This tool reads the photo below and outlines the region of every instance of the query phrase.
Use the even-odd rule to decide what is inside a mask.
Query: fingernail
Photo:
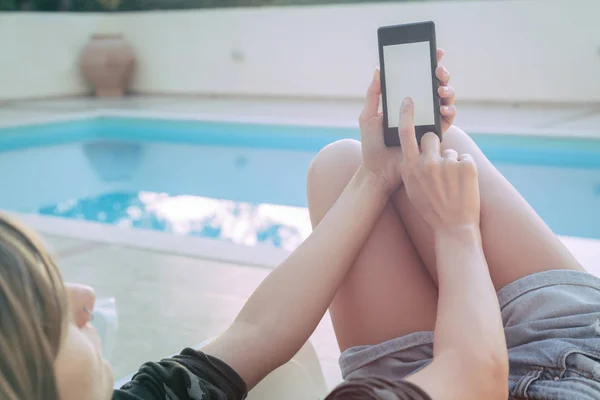
[[[376,67],[374,72],[373,75],[373,80],[376,81],[379,79],[380,75],[380,71],[378,67]]]
[[[444,93],[448,93],[449,91],[448,87],[444,86],[443,85],[442,90]]]
[[[412,106],[412,99],[409,97],[405,97],[403,101],[401,106],[402,108],[409,107],[411,104]]]
[[[442,111],[445,112],[449,112],[449,107],[445,106],[442,106]]]

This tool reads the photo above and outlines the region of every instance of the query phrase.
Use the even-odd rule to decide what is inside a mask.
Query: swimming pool
[[[0,183],[4,189],[0,207],[5,209],[136,228],[164,231],[187,235],[217,238],[247,245],[263,243],[287,249],[295,247],[310,231],[305,198],[306,172],[312,157],[326,144],[345,137],[358,138],[358,131],[352,128],[314,127],[114,117],[100,117],[62,122],[0,129]],[[532,205],[557,234],[600,239],[600,140],[504,135],[472,135],[486,154]]]

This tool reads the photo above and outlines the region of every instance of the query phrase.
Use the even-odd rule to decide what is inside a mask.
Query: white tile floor
[[[45,238],[60,258],[65,279],[94,285],[99,295],[116,296],[120,314],[120,327],[113,365],[117,378],[133,371],[143,362],[159,358],[219,334],[231,322],[250,294],[268,273],[268,269],[210,261],[203,259],[163,253],[48,234]],[[264,99],[161,97],[155,96],[105,100],[85,98],[0,103],[0,125],[42,120],[50,118],[69,118],[78,113],[105,110],[172,113],[197,117],[286,119],[292,122],[355,126],[361,103],[357,101],[325,101],[303,100],[288,101]],[[471,132],[538,133],[548,132],[600,137],[600,109],[597,105],[565,106],[529,106],[460,104],[456,123]],[[339,354],[330,320],[327,314],[312,337],[329,386],[334,386],[341,378],[337,361]],[[565,243],[585,266],[600,276],[600,241],[565,238]]]

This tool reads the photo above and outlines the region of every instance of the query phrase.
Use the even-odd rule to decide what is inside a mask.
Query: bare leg
[[[445,133],[442,144],[442,150],[453,149],[459,154],[466,153],[472,155],[478,165],[481,202],[481,229],[484,251],[496,290],[520,278],[537,272],[560,269],[584,270],[557,237],[516,190],[489,161],[468,135],[458,128],[453,126]],[[437,283],[433,239],[431,230],[413,207],[407,197],[405,190],[401,187],[393,197],[393,204],[401,216],[413,242],[432,277]]]
[[[342,351],[352,346],[378,343],[418,331],[433,330],[436,316],[437,300],[437,288],[422,263],[397,213],[389,202],[331,304],[330,311],[339,346]],[[343,140],[327,146],[313,159],[308,176],[308,204],[313,227],[317,225],[337,199],[361,162],[360,142],[352,140]]]

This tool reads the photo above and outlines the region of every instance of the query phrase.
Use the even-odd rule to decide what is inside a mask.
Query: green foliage
[[[0,11],[11,11],[19,9],[17,0],[0,0]]]
[[[283,6],[292,5],[308,5],[329,4],[350,3],[373,2],[398,1],[399,0],[121,0],[117,10],[120,11],[136,11],[149,10],[172,9],[187,9],[210,8],[237,7]],[[400,0],[403,1],[420,1],[418,0]]]
[[[295,5],[314,5],[325,4],[358,3],[397,1],[429,1],[427,0],[0,0],[0,10],[7,9],[21,9],[20,3],[24,2],[29,5],[24,8],[36,11],[55,11],[96,12],[119,11],[123,12],[132,11],[165,10],[197,9],[208,8],[237,7],[282,6]]]
[[[274,4],[277,0],[121,0],[114,10],[119,11],[137,11],[152,10],[175,9],[189,9],[206,8],[229,7],[238,7],[253,6],[270,5]],[[102,6],[98,0],[71,0],[72,8],[73,11],[97,11],[104,10],[107,8]]]
[[[99,2],[95,0],[70,0],[70,6],[69,11],[85,12],[99,12],[106,11],[105,7]]]
[[[59,0],[33,0],[29,3],[31,3],[31,9],[37,11],[59,11],[61,8],[61,1]]]

